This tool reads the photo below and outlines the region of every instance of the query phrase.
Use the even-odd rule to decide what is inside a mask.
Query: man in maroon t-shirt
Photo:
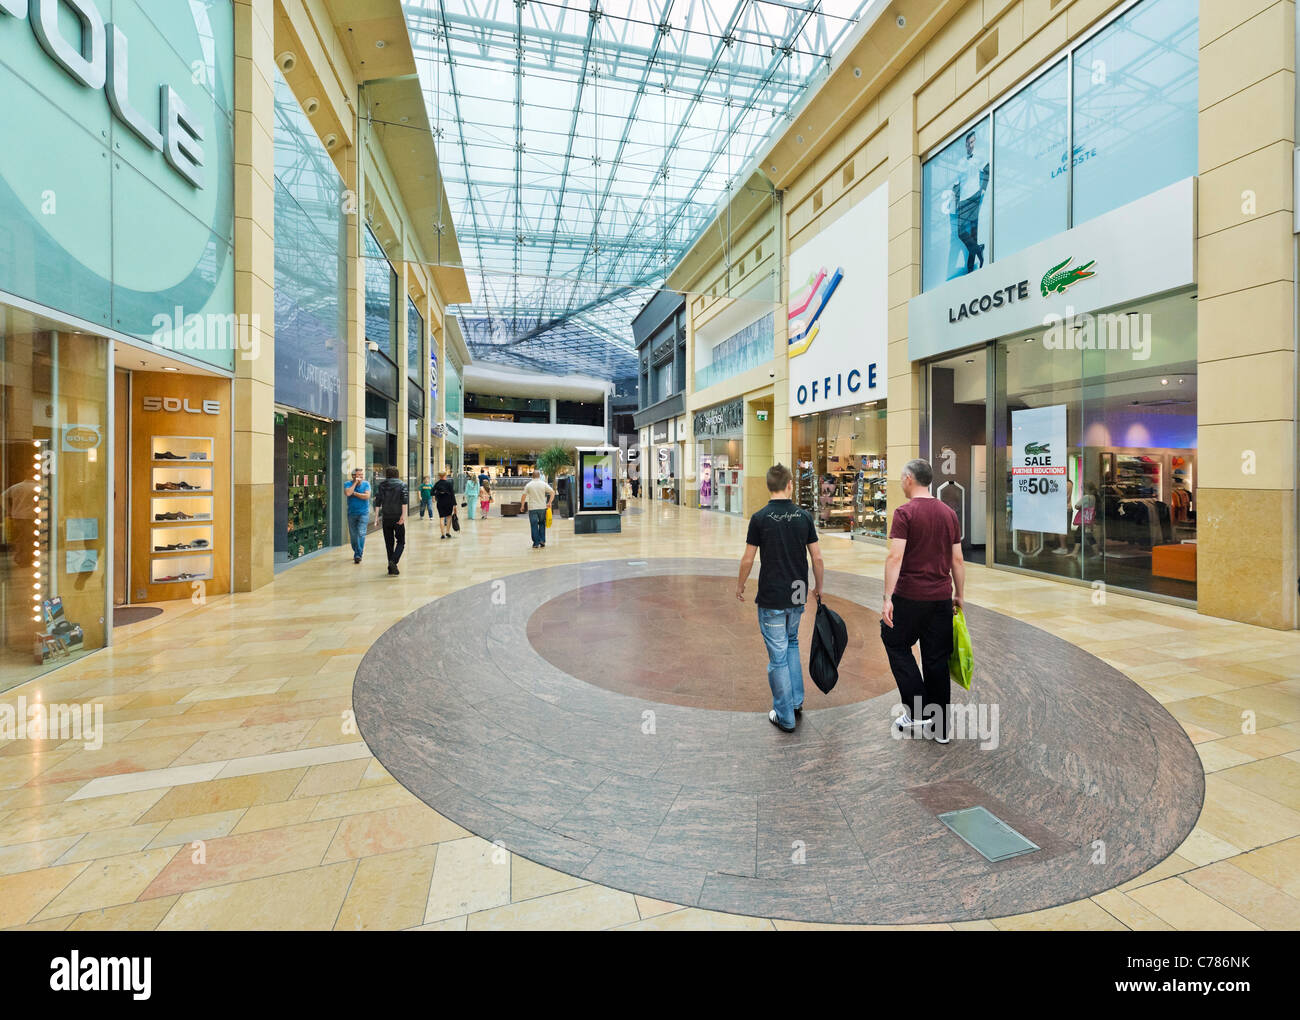
[[[928,462],[916,458],[905,465],[900,483],[908,501],[894,512],[890,533],[890,546],[886,563],[881,633],[904,709],[893,725],[901,735],[933,735],[937,742],[948,744],[951,734],[949,657],[952,651],[953,615],[963,601],[964,575],[960,527],[955,511],[931,495],[932,469]],[[920,640],[922,670],[918,667],[911,648]]]

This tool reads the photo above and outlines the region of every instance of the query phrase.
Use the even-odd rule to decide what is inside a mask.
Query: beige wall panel
[[[1233,358],[1207,364],[1202,358],[1199,378],[1197,413],[1199,425],[1213,425],[1248,422],[1291,421],[1295,415],[1295,398],[1294,357],[1288,350]]]
[[[1287,70],[1277,70],[1266,78],[1201,112],[1198,128],[1198,157],[1199,173],[1204,174],[1230,161],[1271,145],[1280,139],[1292,140],[1294,130],[1291,112],[1294,100],[1294,73]]]
[[[1197,307],[1198,360],[1203,363],[1277,350],[1293,351],[1294,292],[1290,280],[1277,282],[1210,298],[1200,298]]]
[[[1236,424],[1198,426],[1198,487],[1261,490],[1290,490],[1295,484],[1295,447],[1294,424],[1290,421],[1267,421]],[[1253,464],[1253,473],[1245,473]]]
[[[1202,299],[1293,278],[1293,249],[1292,220],[1290,212],[1280,212],[1257,218],[1199,239],[1197,243],[1198,269],[1198,292]]]
[[[1293,11],[1290,3],[1277,3],[1255,17],[1241,24],[1207,44],[1202,41],[1200,70],[1198,75],[1200,109],[1204,110],[1256,83],[1280,69],[1294,70],[1294,42]]]

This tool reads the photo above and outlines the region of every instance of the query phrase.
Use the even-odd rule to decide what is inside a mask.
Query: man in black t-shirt
[[[767,718],[786,733],[794,730],[797,716],[802,712],[804,693],[798,641],[799,624],[807,600],[809,551],[812,556],[815,598],[822,597],[824,566],[812,516],[792,501],[793,478],[789,469],[779,463],[766,472],[770,501],[750,518],[746,548],[739,571],[737,598],[744,601],[744,591],[756,554],[762,552],[757,598],[759,625],[769,655],[768,678],[774,705]]]

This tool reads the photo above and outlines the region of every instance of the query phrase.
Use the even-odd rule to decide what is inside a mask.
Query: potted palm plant
[[[537,468],[544,474],[548,481],[557,491],[557,498],[555,502],[555,514],[569,517],[569,508],[567,500],[559,498],[559,487],[557,483],[557,476],[561,469],[574,463],[572,450],[560,444],[556,443],[542,452],[537,459]]]

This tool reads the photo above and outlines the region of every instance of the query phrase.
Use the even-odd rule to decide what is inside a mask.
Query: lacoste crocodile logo
[[[1049,269],[1044,275],[1041,282],[1041,290],[1042,296],[1046,297],[1054,292],[1062,294],[1075,283],[1095,275],[1090,269],[1095,263],[1095,259],[1082,265],[1067,269],[1068,263],[1072,261],[1073,256],[1069,256],[1063,261]]]

